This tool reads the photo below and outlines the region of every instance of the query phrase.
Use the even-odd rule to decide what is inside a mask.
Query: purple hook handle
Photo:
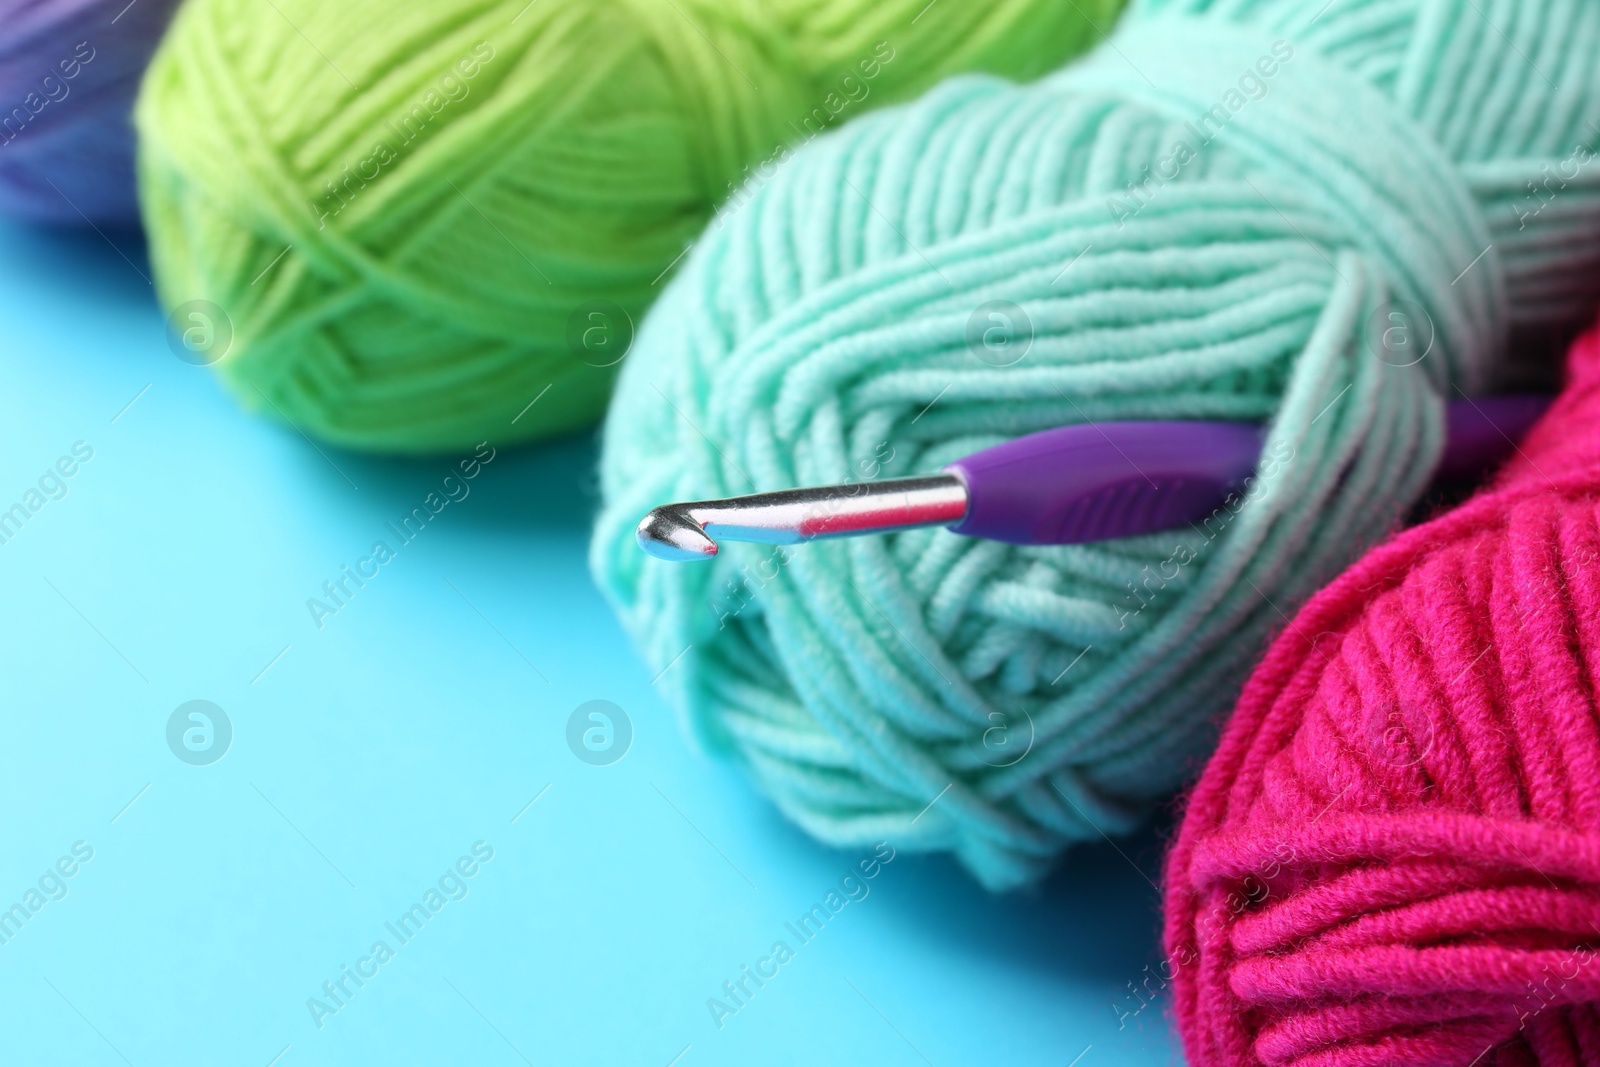
[[[1552,396],[1527,394],[1484,397],[1453,402],[1447,407],[1447,447],[1435,476],[1435,481],[1464,481],[1480,478],[1497,467],[1516,450],[1517,445],[1555,400]]]
[[[1261,457],[1265,428],[1253,423],[1210,421],[1148,421],[1081,424],[1037,432],[973,454],[946,467],[968,490],[968,507],[962,520],[949,528],[955,533],[1015,544],[1073,544],[1132,536],[1197,522],[1212,513],[1254,473]],[[1515,395],[1462,400],[1448,406],[1446,451],[1436,477],[1453,481],[1480,474],[1503,459],[1551,403],[1551,397]]]

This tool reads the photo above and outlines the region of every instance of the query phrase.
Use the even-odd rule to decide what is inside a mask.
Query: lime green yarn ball
[[[169,307],[209,300],[227,317],[232,339],[211,353],[224,381],[246,406],[289,421],[302,432],[357,449],[423,453],[541,437],[589,425],[600,415],[638,319],[720,202],[784,165],[790,147],[883,102],[911,95],[956,70],[988,70],[1023,79],[1045,73],[1091,42],[1121,0],[1016,0],[980,5],[904,0],[490,0],[433,2],[190,0],[150,68],[138,109],[141,197],[160,294]]]

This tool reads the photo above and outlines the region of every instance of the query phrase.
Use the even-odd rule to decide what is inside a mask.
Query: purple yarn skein
[[[0,211],[33,220],[55,223],[137,225],[138,209],[134,172],[135,138],[130,116],[142,74],[179,0],[19,0],[0,0]]]

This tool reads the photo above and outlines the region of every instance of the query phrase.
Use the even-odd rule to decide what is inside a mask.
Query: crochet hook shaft
[[[1257,424],[1214,421],[1122,421],[1061,427],[1027,435],[957,460],[935,475],[768,492],[735,498],[663,505],[647,514],[637,528],[638,543],[652,557],[677,561],[712,559],[718,552],[717,540],[779,544],[943,525],[960,534],[1017,544],[1072,544],[1132,536],[1198,521],[1215,510],[1258,469],[1265,429]],[[1476,474],[1503,458],[1550,404],[1545,396],[1505,396],[1455,402],[1448,409],[1447,447],[1438,475],[1459,478]]]

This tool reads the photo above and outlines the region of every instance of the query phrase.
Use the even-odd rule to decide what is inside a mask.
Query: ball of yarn
[[[1424,488],[1441,449],[1443,397],[1486,387],[1512,329],[1558,324],[1575,333],[1600,295],[1600,168],[1581,152],[1600,107],[1599,6],[1453,0],[1217,3],[1136,3],[1102,50],[1029,88],[981,77],[954,79],[913,105],[877,113],[818,141],[713,228],[652,312],[624,369],[605,432],[603,495],[591,566],[699,740],[739,761],[785,813],[825,841],[950,849],[990,887],[1035,879],[1067,844],[1127,830],[1197,769],[1271,630],[1364,547],[1378,541]],[[1100,420],[1183,418],[1269,421],[1259,478],[1196,526],[1102,545],[1022,547],[965,539],[940,529],[781,548],[731,544],[707,565],[647,559],[634,544],[634,523],[658,503],[929,472],[974,450],[1051,426]]]
[[[1285,629],[1253,678],[1191,800],[1169,867],[1166,968],[1190,1062],[1209,1065],[1566,1067],[1600,1062],[1600,510],[1600,333],[1590,333],[1573,349],[1571,387],[1524,444],[1493,490],[1377,549],[1314,598]]]
[[[0,165],[0,210],[24,218],[55,223],[135,226],[139,219],[134,173],[134,133],[131,118],[138,83],[178,0],[0,0]]]
[[[145,212],[161,294],[170,305],[207,299],[230,318],[234,341],[217,366],[244,403],[351,448],[421,453],[532,438],[590,424],[599,417],[638,318],[711,214],[748,172],[760,177],[781,168],[787,147],[957,70],[982,69],[1034,77],[1089,43],[1088,13],[1106,22],[1121,0],[1025,0],[931,6],[920,0],[417,0],[397,5],[379,0],[195,0],[186,6],[152,68],[139,109]]]

